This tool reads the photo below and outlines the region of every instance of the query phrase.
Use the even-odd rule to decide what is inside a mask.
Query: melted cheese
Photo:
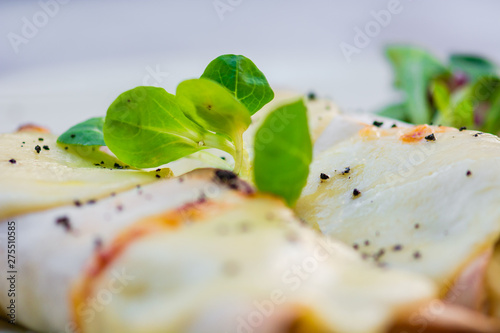
[[[254,332],[269,333],[285,332],[292,323],[306,332],[383,332],[399,313],[435,296],[435,286],[429,280],[406,273],[379,269],[362,261],[352,249],[338,242],[328,240],[301,224],[279,200],[263,196],[229,194],[224,200],[206,202],[146,219],[127,229],[112,245],[96,255],[81,282],[74,287],[74,312],[83,332]],[[93,302],[104,297],[109,298],[109,302],[97,311],[93,307]],[[125,274],[127,279],[117,282],[117,274]]]
[[[123,229],[146,217],[191,203],[205,197],[214,200],[229,191],[240,190],[246,193],[251,189],[247,185],[236,179],[228,183],[216,177],[215,170],[204,169],[195,171],[179,178],[162,180],[99,200],[93,204],[86,204],[79,207],[69,205],[15,217],[16,229],[16,255],[18,259],[16,266],[18,273],[16,283],[16,302],[17,322],[37,331],[48,332],[70,332],[71,323],[70,308],[70,285],[81,275],[84,265],[100,245],[105,246],[121,233]],[[5,309],[9,302],[8,291],[9,284],[3,281],[0,285],[0,308]],[[8,220],[0,220],[0,244],[7,244]],[[7,260],[0,260],[0,269],[4,272],[8,271]],[[7,258],[7,246],[0,246],[0,256]],[[67,226],[56,221],[65,217],[68,222]]]
[[[324,233],[356,248],[360,255],[379,264],[423,274],[435,280],[445,290],[450,287],[457,274],[475,257],[494,244],[500,232],[500,139],[492,135],[441,127],[419,126],[408,128],[381,129],[369,126],[318,155],[312,163],[308,182],[296,207],[298,214],[310,224],[319,228]],[[329,175],[330,179],[320,181],[320,172]],[[429,134],[434,134],[436,141],[425,139]],[[349,166],[349,173],[342,173]]]
[[[116,168],[115,163],[121,164],[118,160],[94,148],[86,147],[72,147],[65,150],[65,146],[56,144],[57,137],[51,133],[23,132],[8,134],[0,134],[0,201],[0,219],[30,212],[73,203],[76,199],[83,203],[106,196],[113,192],[126,190],[141,184],[146,184],[157,180],[157,174],[164,178],[171,176],[170,170],[165,169],[160,172],[146,172],[142,171]],[[34,149],[39,146],[39,153]],[[15,163],[9,161],[14,159]]]

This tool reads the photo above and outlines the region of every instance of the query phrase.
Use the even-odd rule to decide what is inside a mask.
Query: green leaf
[[[408,119],[413,123],[426,123],[430,122],[433,115],[433,111],[430,106],[427,99],[428,87],[431,79],[440,75],[444,75],[448,73],[447,69],[435,58],[427,52],[419,48],[403,46],[392,46],[387,48],[386,52],[395,72],[395,85],[405,93],[406,97],[405,103],[408,111]]]
[[[283,197],[290,207],[294,205],[306,183],[310,164],[312,160],[312,147],[307,118],[307,109],[302,99],[283,106],[270,113],[256,133],[255,138],[254,177],[257,187],[260,191],[267,192]]]
[[[437,109],[437,113],[434,118],[433,122],[448,126],[452,126],[453,120],[453,112],[451,106],[451,95],[446,82],[440,79],[433,79],[430,85],[430,91],[432,98],[433,102]]]
[[[482,76],[489,75],[496,75],[497,70],[495,65],[491,62],[481,57],[473,55],[458,54],[454,54],[450,56],[450,67],[453,72],[459,71],[464,73],[468,76],[471,81],[475,81],[477,79]]]
[[[255,113],[274,98],[274,93],[264,75],[251,60],[241,55],[227,54],[218,57],[211,62],[206,68],[201,78],[210,79],[220,84],[225,87],[249,110],[251,115]]]
[[[492,103],[489,110],[483,129],[486,132],[498,135],[500,131],[500,94],[499,94]]]
[[[235,159],[235,172],[239,173],[241,167],[244,162],[243,153],[243,141],[242,137],[244,132],[249,126],[251,122],[250,114],[246,107],[233,97],[227,89],[215,82],[210,80],[201,78],[183,81],[178,85],[176,93],[179,99],[190,101],[194,107],[184,109],[186,116],[204,128],[215,133],[228,137],[234,145],[236,154],[233,155]]]
[[[395,119],[406,122],[410,122],[407,114],[408,112],[407,108],[406,103],[399,103],[397,104],[390,105],[377,112],[377,114],[378,114],[385,117]]]
[[[122,161],[132,166],[143,168],[155,167],[172,161],[209,147],[205,142],[210,142],[212,148],[224,148],[232,152],[226,139],[203,129],[184,115],[184,110],[194,107],[187,101],[183,101],[168,93],[163,88],[139,86],[122,94],[112,103],[107,112],[105,123],[103,129],[105,142],[112,152]]]
[[[68,130],[58,137],[57,142],[59,143],[76,145],[91,146],[104,146],[105,144],[103,136],[103,131],[104,117],[97,117],[95,118],[91,118],[72,127]]]
[[[194,108],[185,108],[186,116],[205,128],[209,130],[217,133],[226,135],[232,138],[237,133],[242,133],[247,129],[251,122],[250,114],[246,107],[237,100],[223,87],[217,83],[206,79],[194,79],[181,82],[177,88],[176,94],[178,98],[187,99],[194,105]]]

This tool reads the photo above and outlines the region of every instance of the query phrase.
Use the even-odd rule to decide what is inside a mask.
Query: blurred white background
[[[392,0],[338,1],[318,0],[314,1],[202,0],[167,1],[151,0],[142,1],[120,0],[63,0],[9,1],[1,0],[0,6],[0,132],[15,130],[19,124],[31,122],[46,126],[57,133],[86,118],[104,115],[109,104],[123,91],[144,84],[162,86],[172,93],[180,81],[200,75],[207,64],[220,54],[233,53],[246,55],[260,67],[275,90],[283,88],[304,92],[315,91],[319,96],[333,98],[345,112],[369,112],[399,98],[392,89],[392,75],[383,53],[384,46],[390,43],[410,43],[425,47],[444,60],[450,52],[478,53],[500,63],[500,45],[497,41],[500,30],[500,1],[446,0],[440,1]],[[372,36],[348,60],[341,50],[342,42],[356,47],[357,29],[365,30],[370,27]],[[390,7],[399,13],[385,17],[380,11],[389,12]],[[382,23],[376,23],[377,14]]]

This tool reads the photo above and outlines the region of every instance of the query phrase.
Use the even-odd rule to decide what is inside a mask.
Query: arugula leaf
[[[270,113],[256,133],[255,138],[254,177],[257,187],[260,191],[273,193],[284,198],[289,206],[293,206],[306,183],[310,164],[312,160],[312,147],[307,118],[307,109],[302,99],[283,106]]]
[[[489,75],[496,73],[496,66],[491,62],[481,57],[473,55],[454,54],[451,55],[449,60],[450,64],[450,67],[453,72],[457,71],[465,73],[471,81],[475,81],[477,79],[482,76]]]
[[[96,118],[91,118],[72,127],[68,130],[59,136],[57,140],[58,143],[88,146],[104,146],[105,144],[103,137],[103,131],[104,117],[94,117]]]
[[[223,137],[205,130],[185,116],[184,111],[194,107],[189,102],[177,98],[167,92],[162,88],[140,86],[121,94],[111,105],[108,109],[103,129],[104,139],[110,150],[122,161],[132,166],[142,168],[149,168],[158,166],[175,160],[206,148],[213,147],[225,150],[233,154],[234,150],[233,145]]]
[[[440,75],[447,74],[448,70],[435,58],[424,50],[415,47],[399,46],[392,46],[387,48],[386,53],[393,66],[396,76],[395,85],[406,93],[406,99],[405,103],[408,111],[407,115],[409,120],[414,123],[426,123],[431,119],[433,112],[427,100],[428,86],[431,79],[436,76]]]
[[[227,54],[218,57],[211,62],[206,68],[201,78],[210,79],[220,84],[225,87],[249,110],[251,115],[255,113],[274,98],[274,93],[264,75],[251,60],[241,55]]]

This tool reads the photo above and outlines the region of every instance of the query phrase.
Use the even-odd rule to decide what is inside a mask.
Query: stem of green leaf
[[[243,133],[239,133],[234,136],[234,140],[236,151],[234,156],[235,162],[234,173],[239,174],[243,165],[244,160]]]

